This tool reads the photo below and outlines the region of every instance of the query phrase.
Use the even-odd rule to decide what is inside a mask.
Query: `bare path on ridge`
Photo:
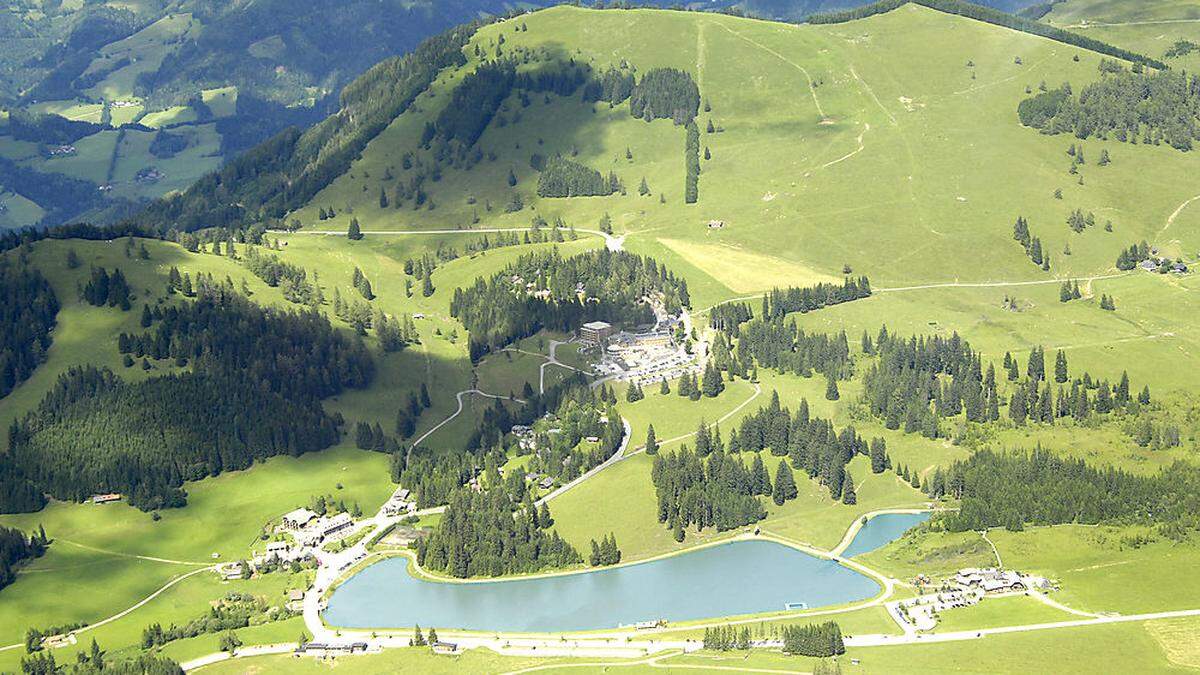
[[[1160,231],[1160,235],[1164,233],[1168,230],[1179,215],[1192,203],[1200,199],[1200,194],[1183,201],[1168,217],[1164,226]]]
[[[813,79],[807,69],[776,51],[736,31],[721,23],[719,26],[731,34],[765,51],[798,70],[802,73],[808,82],[811,96],[818,113],[822,118],[826,117],[816,92]]]

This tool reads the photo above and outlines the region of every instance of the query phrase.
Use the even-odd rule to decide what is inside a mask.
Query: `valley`
[[[0,293],[0,425],[0,526],[48,538],[43,552],[0,564],[0,672],[88,666],[94,638],[108,663],[169,658],[165,672],[300,672],[346,666],[353,672],[603,672],[609,669],[787,672],[1177,672],[1195,668],[1198,452],[1196,292],[1200,234],[1194,112],[1170,113],[1196,94],[1189,58],[1162,53],[1188,34],[1196,4],[1064,1],[1037,20],[1168,63],[1168,71],[996,23],[995,15],[931,3],[884,3],[860,17],[792,24],[713,12],[555,6],[454,30],[348,84],[326,120],[230,157],[212,122],[180,107],[132,117],[190,138],[155,182],[139,180],[140,158],[163,132],[112,128],[74,141],[74,153],[44,158],[34,144],[0,142],[4,162],[113,186],[111,195],[147,206],[114,214],[112,227],[16,231],[1,238],[0,271],[56,298],[48,331],[28,319],[48,305]],[[689,361],[667,379],[610,369],[644,339]],[[210,89],[202,99],[216,120],[237,114],[240,90]],[[108,98],[151,62],[146,54],[93,85]],[[40,207],[12,196],[0,218],[29,225]],[[133,54],[159,39],[144,30],[101,52]],[[1144,99],[1131,131],[1118,97],[1136,89]],[[963,582],[971,570],[989,581],[1018,574],[1020,590]],[[72,103],[70,119],[110,114]],[[922,604],[939,603],[928,625],[914,617]],[[192,30],[163,18],[154,31]]]

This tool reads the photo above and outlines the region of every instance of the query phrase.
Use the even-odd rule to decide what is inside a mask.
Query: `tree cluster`
[[[1048,252],[1044,251],[1040,238],[1031,235],[1027,220],[1022,216],[1018,216],[1014,224],[1013,238],[1023,246],[1026,254],[1034,264],[1046,271],[1049,270],[1050,258]]]
[[[758,497],[770,494],[771,488],[765,467],[759,462],[754,473],[735,455],[728,455],[720,448],[691,452],[685,445],[679,451],[655,455],[651,475],[656,491],[658,520],[672,530],[677,541],[683,541],[685,529],[693,525],[699,530],[711,527],[720,532],[755,523],[765,517],[766,511]]]
[[[1190,150],[1200,133],[1200,78],[1184,72],[1162,71],[1148,73],[1126,72],[1121,69],[1083,87],[1078,96],[1073,96],[1069,86],[1037,94],[1019,104],[1018,115],[1022,123],[1048,134],[1071,133],[1081,140],[1094,137],[1132,143],[1157,144],[1165,143],[1181,151]]]
[[[459,489],[452,494],[442,519],[429,537],[418,542],[417,559],[420,566],[461,578],[526,573],[581,564],[583,559],[578,552],[549,527],[548,509],[541,509],[548,517],[543,519],[523,481],[504,482],[493,470],[484,475],[485,488],[478,492],[468,489]]]
[[[751,646],[751,635],[749,627],[736,628],[732,626],[726,625],[705,628],[703,639],[703,649],[716,651],[749,650]]]
[[[786,626],[782,633],[784,653],[814,657],[827,657],[845,654],[845,647],[840,626],[834,621],[819,624],[795,625]]]
[[[60,306],[52,287],[39,271],[29,267],[9,264],[6,257],[0,264],[0,400],[18,385],[26,380],[45,359],[52,340],[51,334]]]
[[[638,324],[653,321],[653,311],[642,299],[648,296],[661,296],[668,311],[675,311],[690,303],[686,283],[653,259],[622,251],[599,250],[565,258],[556,250],[526,254],[490,278],[478,278],[472,286],[456,289],[450,305],[451,315],[461,321],[470,332],[469,352],[473,362],[486,353],[544,329],[572,331],[585,321],[600,319],[616,324]]]
[[[620,182],[615,173],[611,173],[606,177],[596,170],[559,155],[550,159],[538,177],[537,194],[542,197],[607,196],[620,189]]]
[[[82,299],[93,306],[119,307],[123,311],[128,311],[131,307],[131,290],[120,268],[115,268],[110,275],[103,267],[93,267],[89,281],[82,287],[81,294]]]
[[[591,551],[588,562],[592,567],[601,566],[608,566],[618,564],[621,559],[621,552],[619,548],[614,534],[610,533],[607,536],[603,537],[601,542],[597,542],[593,539],[590,543]]]
[[[632,116],[650,121],[654,119],[672,119],[676,125],[683,125],[693,121],[699,109],[700,97],[697,85],[688,72],[672,68],[655,68],[647,72],[636,84],[630,94],[630,111]]]

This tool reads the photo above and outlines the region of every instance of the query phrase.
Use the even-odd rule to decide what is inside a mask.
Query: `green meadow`
[[[357,267],[373,284],[373,308],[414,319],[421,341],[398,353],[385,353],[367,336],[378,371],[372,385],[325,400],[325,409],[393,431],[398,406],[425,383],[432,399],[415,432],[430,449],[462,447],[494,400],[465,394],[461,414],[456,393],[471,389],[505,397],[537,385],[553,334],[541,333],[471,365],[465,328],[449,314],[452,292],[552,244],[518,245],[438,262],[429,298],[403,270],[405,260],[479,240],[489,228],[527,228],[536,217],[594,231],[606,215],[629,251],[653,256],[687,280],[697,327],[717,303],[744,298],[757,313],[758,296],[774,287],[841,280],[844,267],[872,279],[873,297],[792,317],[806,332],[847,333],[856,364],[837,401],[826,400],[824,380],[760,370],[756,381],[731,381],[719,396],[694,402],[647,384],[643,400],[629,404],[617,383],[618,410],[633,430],[627,457],[550,502],[558,533],[581,550],[612,532],[627,562],[680,551],[738,534],[689,530],[681,544],[658,519],[651,458],[640,450],[652,423],[665,453],[687,444],[701,422],[729,431],[777,394],[792,411],[805,398],[814,414],[886,441],[892,461],[925,476],[980,447],[1045,449],[1144,474],[1196,459],[1198,418],[1190,396],[1200,364],[1194,277],[1116,272],[1116,255],[1139,239],[1193,262],[1200,247],[1195,152],[1088,139],[1082,182],[1068,172],[1070,136],[1046,136],[1018,125],[1016,105],[1043,82],[1080,87],[1098,78],[1099,54],[910,4],[870,19],[832,25],[788,25],[707,13],[557,7],[535,13],[478,30],[462,68],[451,68],[370,143],[346,172],[285,219],[301,221],[300,233],[267,233],[281,259],[306,269],[327,298],[360,299],[350,279]],[[30,529],[42,524],[55,543],[0,595],[0,646],[19,642],[28,627],[103,619],[136,603],[182,572],[246,555],[268,521],[318,495],[334,495],[371,513],[391,493],[387,456],[358,450],[346,438],[334,448],[188,484],[188,507],[161,512],[161,521],[125,505],[52,504],[41,513],[0,517],[0,524]],[[869,358],[858,352],[858,336],[884,326],[903,335],[961,335],[998,366],[1006,351],[1022,360],[1037,345],[1067,353],[1072,372],[1152,386],[1155,417],[1184,427],[1180,446],[1157,451],[1134,444],[1123,420],[1016,427],[1005,419],[972,436],[933,440],[884,428],[859,402]],[[603,69],[626,61],[640,73],[662,66],[690,71],[711,108],[698,116],[704,148],[699,204],[684,205],[683,131],[667,120],[634,120],[626,104],[586,103],[577,96],[510,97],[478,142],[485,159],[469,170],[449,168],[426,186],[432,207],[380,208],[379,192],[407,179],[403,156],[433,161],[417,140],[483,53],[493,54],[503,34],[506,54],[525,49]],[[1005,566],[1051,577],[1062,586],[1052,598],[1080,611],[1133,613],[1190,608],[1198,595],[1189,571],[1200,561],[1200,548],[1140,528],[1061,526],[981,534],[919,531],[858,560],[897,579],[997,564],[993,542]],[[68,367],[90,362],[135,380],[148,374],[122,367],[115,336],[139,330],[140,304],[177,302],[163,291],[170,267],[245,283],[256,302],[284,307],[288,302],[234,260],[146,239],[149,260],[126,256],[122,242],[43,241],[31,246],[30,261],[48,276],[63,306],[45,364],[0,403],[0,426],[30,412]],[[980,641],[851,649],[860,672],[1169,671],[1200,662],[1195,653],[1169,648],[1189,626],[1152,622],[990,636]],[[190,136],[187,150],[155,164],[166,176],[157,187],[136,185],[154,134],[105,132],[80,141],[75,157],[45,160],[23,147],[0,147],[7,157],[102,182],[110,171],[120,195],[137,198],[184,186],[219,163],[215,124],[173,129]],[[799,498],[768,509],[761,531],[794,542],[832,550],[856,520],[877,509],[927,507],[927,497],[890,472],[872,474],[866,457],[850,462],[859,503],[842,505],[815,481],[798,474]],[[479,650],[447,659],[412,649],[327,663],[278,655],[208,666],[210,672],[303,672],[348,665],[355,672],[504,672],[558,661],[503,657]],[[204,571],[95,633],[106,648],[130,650],[149,621],[183,622],[236,585]],[[572,199],[539,198],[532,159],[560,154],[622,179],[626,194]],[[941,630],[964,630],[1057,620],[1072,616],[1026,597],[945,613]],[[812,669],[813,661],[755,652],[748,656],[705,653],[622,667],[630,672],[677,665],[691,670]],[[76,293],[92,265],[123,269],[137,297],[129,313],[83,304]],[[119,54],[153,55],[163,41],[189,28],[183,23],[148,27],[125,41]],[[1049,273],[1033,265],[1011,234],[1021,214],[1052,255]],[[844,616],[847,632],[896,632],[884,611],[876,606]],[[1067,0],[1048,17],[1059,26],[1101,15],[1101,2]],[[293,641],[301,626],[295,619],[243,632],[246,643]],[[0,227],[36,219],[36,205],[1,195]],[[214,635],[169,646],[167,654],[185,660],[216,650]],[[151,128],[194,121],[195,111],[181,106],[141,117]],[[237,90],[206,90],[204,100],[219,118],[235,109]],[[1072,233],[1065,218],[1078,207],[1113,225]],[[566,256],[604,246],[602,238],[583,232],[556,247]],[[281,575],[245,582],[256,592],[278,596],[296,579]],[[127,67],[110,72],[97,88],[114,96],[137,74]],[[585,369],[593,359],[573,344],[557,348],[561,362]],[[1081,278],[1084,298],[1061,304],[1059,283]],[[560,672],[601,671],[592,661],[562,660]],[[341,236],[353,216],[368,234],[357,242]],[[19,649],[0,653],[0,670],[17,667]],[[1158,54],[1130,28],[1127,44]],[[546,366],[547,387],[570,371]],[[1099,309],[1100,294],[1112,295],[1117,311]],[[67,268],[67,250],[76,251],[83,265]],[[1113,156],[1108,167],[1094,164],[1103,148]],[[763,455],[772,474],[781,458]],[[515,192],[524,206],[507,212]]]

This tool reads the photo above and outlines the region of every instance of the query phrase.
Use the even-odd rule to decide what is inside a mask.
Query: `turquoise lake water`
[[[432,582],[414,578],[407,572],[407,558],[392,558],[376,563],[349,579],[332,596],[324,616],[329,625],[350,628],[409,628],[415,624],[457,629],[520,632],[550,632],[601,629],[659,619],[675,621],[784,610],[787,603],[804,603],[810,608],[866,600],[881,590],[875,580],[831,561],[823,560],[774,542],[753,540],[734,542],[650,562],[606,570],[544,578],[464,584]],[[854,540],[867,534],[874,542],[884,530],[871,527],[875,519]]]
[[[930,519],[931,513],[926,512],[917,514],[880,514],[870,519],[859,531],[851,543],[843,553],[843,557],[848,558],[867,553],[883,546],[899,538],[910,529]]]

